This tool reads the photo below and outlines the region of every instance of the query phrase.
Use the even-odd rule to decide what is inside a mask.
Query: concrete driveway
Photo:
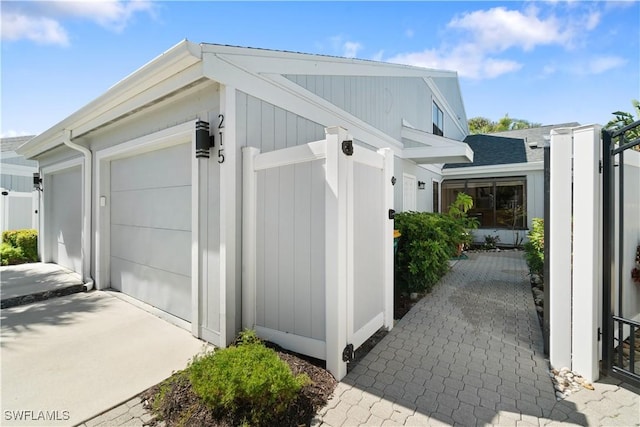
[[[17,425],[37,425],[42,426],[75,425],[129,399],[140,392],[170,376],[172,372],[184,368],[191,357],[205,349],[205,344],[186,331],[154,316],[106,292],[95,291],[65,296],[27,305],[0,310],[1,333],[0,338],[2,408],[0,424],[4,426]]]

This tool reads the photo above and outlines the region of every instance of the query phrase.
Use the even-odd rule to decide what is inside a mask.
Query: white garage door
[[[162,310],[189,321],[191,313],[191,175],[190,143],[118,160],[111,161],[111,248],[110,271],[112,287]]]
[[[47,234],[45,239],[47,260],[70,269],[78,273],[82,273],[81,239],[83,226],[82,219],[82,183],[81,168],[78,166],[65,171],[52,174],[47,176],[47,186],[45,195],[47,203],[46,221],[45,228]]]

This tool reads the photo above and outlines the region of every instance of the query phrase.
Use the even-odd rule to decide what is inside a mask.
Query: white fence
[[[243,152],[243,251],[242,298],[243,328],[254,328],[259,335],[288,349],[325,360],[329,371],[340,381],[346,374],[346,362],[356,349],[381,327],[393,328],[393,223],[388,216],[393,204],[393,154],[388,148],[376,152],[346,143],[343,152],[343,142],[350,139],[345,130],[340,128],[327,128],[325,140],[261,154],[257,148],[246,147]]]
[[[0,197],[0,212],[2,217],[0,223],[0,233],[7,230],[28,229],[38,229],[38,197],[39,195],[37,191],[31,193],[23,192],[6,191],[2,188],[2,194]]]
[[[556,368],[567,367],[579,373],[590,381],[598,380],[601,351],[598,334],[602,324],[602,220],[601,127],[596,125],[556,129],[551,132],[550,196],[550,216],[547,220],[550,228],[549,261],[550,277],[546,280],[550,289],[549,309],[550,313],[550,364]],[[616,251],[615,264],[622,263],[622,271],[628,273],[624,285],[626,313],[636,313],[636,319],[640,314],[640,290],[632,282],[630,272],[633,266],[636,245],[640,243],[640,160],[640,153],[630,151],[625,157],[624,167],[626,176],[630,177],[625,186],[624,216],[629,219],[625,225],[625,246],[622,252]]]

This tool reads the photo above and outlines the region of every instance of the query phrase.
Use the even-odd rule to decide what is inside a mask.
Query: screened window
[[[468,213],[469,217],[474,217],[478,220],[480,228],[492,228],[525,229],[527,223],[526,178],[522,177],[490,179],[448,180],[441,183],[442,195],[442,206],[445,211],[454,200],[459,192],[464,192],[473,198],[474,206]]]
[[[433,134],[435,135],[444,136],[443,128],[444,130],[444,116],[442,111],[434,101],[433,106]]]

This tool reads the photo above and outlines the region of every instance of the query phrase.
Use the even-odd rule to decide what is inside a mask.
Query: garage
[[[81,167],[77,166],[46,175],[44,195],[46,203],[46,227],[47,233],[45,237],[45,261],[58,264],[78,273],[82,274],[82,254],[81,245],[82,229],[77,225],[82,224],[82,184]]]
[[[187,321],[191,318],[191,144],[183,144],[110,161],[110,269],[111,287],[157,308]]]

